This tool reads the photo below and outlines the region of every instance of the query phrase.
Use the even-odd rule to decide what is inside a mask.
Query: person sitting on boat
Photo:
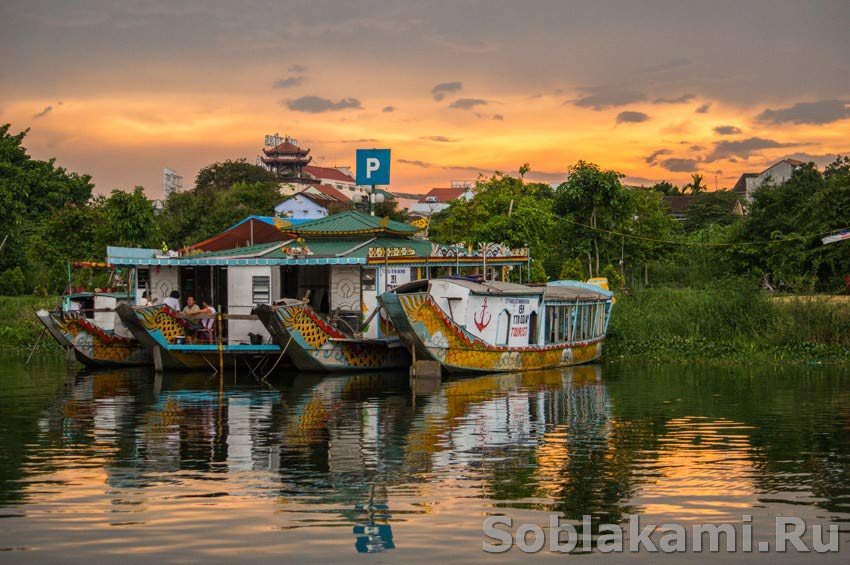
[[[215,319],[213,316],[217,313],[216,309],[210,304],[210,300],[205,296],[201,301],[202,307],[196,314],[207,316],[211,316],[208,318],[202,319],[201,323],[206,330],[211,331],[213,330]]]
[[[180,295],[179,291],[175,290],[170,293],[168,297],[163,300],[163,305],[167,306],[176,312],[180,312],[180,306],[179,299]]]
[[[197,314],[200,310],[200,307],[196,304],[193,296],[189,295],[186,300],[186,305],[182,311],[184,314],[191,315]]]
[[[142,295],[138,302],[138,305],[143,307],[146,306],[150,305],[150,301],[148,299],[148,293],[145,289],[145,291],[143,291]]]

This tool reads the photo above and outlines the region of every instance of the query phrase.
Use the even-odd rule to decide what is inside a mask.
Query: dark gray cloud
[[[53,109],[52,105],[48,105],[41,111],[37,113],[32,116],[34,119],[37,119],[45,116],[50,113]]]
[[[660,164],[663,168],[671,172],[683,173],[694,172],[699,169],[698,165],[699,161],[695,159],[683,158],[671,158],[660,161]]]
[[[660,149],[655,151],[645,158],[645,162],[650,165],[654,164],[659,156],[671,154],[672,152],[668,149]]]
[[[502,121],[504,120],[504,116],[500,114],[494,114],[492,117],[492,119],[498,121]]]
[[[691,151],[695,152],[702,151],[703,149],[703,147],[698,145],[693,145],[688,149]]]
[[[692,100],[696,97],[694,94],[683,94],[679,96],[674,98],[657,98],[653,100],[653,103],[658,104],[679,104],[688,102]]]
[[[307,68],[305,65],[297,64],[293,64],[288,67],[288,71],[294,73],[302,73],[306,72]]]
[[[797,152],[782,156],[775,160],[792,159],[807,162],[812,162],[819,167],[824,167],[834,161],[838,156],[850,156],[850,147],[845,151],[841,151],[837,153],[833,153],[815,154],[803,152]]]
[[[815,102],[807,102],[797,103],[789,107],[777,109],[766,109],[756,117],[756,121],[766,124],[776,125],[783,124],[826,124],[845,119],[850,117],[850,102],[841,100],[823,100]]]
[[[692,61],[690,59],[682,58],[676,58],[666,62],[649,66],[643,70],[647,73],[661,73],[673,70],[677,70],[691,65]]]
[[[462,83],[458,81],[441,83],[434,86],[431,91],[434,100],[441,101],[449,94],[457,92],[462,89]]]
[[[446,143],[451,143],[461,141],[460,139],[456,138],[449,138],[449,137],[434,135],[436,136],[429,136],[419,137],[423,140],[432,141]]]
[[[394,112],[397,108],[394,106],[385,106],[382,110],[383,113],[390,113]]]
[[[600,86],[586,87],[581,89],[583,95],[575,100],[568,101],[579,107],[588,108],[599,111],[615,107],[622,106],[645,100],[646,96],[642,93],[619,85],[598,85]]]
[[[742,133],[742,130],[735,126],[728,125],[724,126],[717,126],[712,130],[719,135],[734,135]]]
[[[422,168],[431,169],[454,170],[461,171],[480,172],[489,171],[489,169],[475,166],[457,165],[442,165],[429,162],[425,162],[420,160],[396,159],[397,163],[405,164]]]
[[[715,143],[713,150],[706,158],[706,161],[714,161],[731,157],[739,157],[743,159],[747,159],[752,155],[757,153],[761,150],[795,146],[801,144],[795,143],[784,143],[769,139],[754,137],[745,139],[730,141],[725,140]]]
[[[406,164],[422,168],[433,168],[436,166],[432,163],[430,163],[419,160],[397,159],[396,161],[397,163]]]
[[[483,106],[488,104],[487,100],[476,98],[459,98],[449,105],[449,108],[465,110],[470,110],[475,108],[479,106]]]
[[[290,88],[294,87],[299,86],[304,83],[305,78],[302,76],[291,76],[275,81],[272,88],[281,89]]]
[[[308,113],[320,113],[350,109],[358,109],[362,108],[361,102],[357,99],[353,98],[345,98],[335,102],[331,100],[317,96],[310,95],[301,97],[293,100],[286,101],[285,104],[290,110]]]
[[[650,116],[642,112],[632,111],[623,111],[618,114],[616,118],[616,124],[627,123],[639,123],[644,122],[650,119]]]
[[[697,113],[704,114],[709,112],[711,105],[711,103],[704,103],[695,109],[695,113]]]

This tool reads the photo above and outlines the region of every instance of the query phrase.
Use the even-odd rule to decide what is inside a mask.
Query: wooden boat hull
[[[401,339],[410,350],[415,352],[415,360],[436,360],[445,371],[453,373],[467,373],[474,372],[487,373],[520,371],[570,366],[594,361],[601,356],[604,337],[577,343],[519,347],[493,346],[474,336],[445,316],[439,307],[433,303],[426,292],[407,294],[386,293],[379,298],[389,315]]]
[[[133,335],[151,351],[156,371],[179,370],[201,370],[218,369],[220,356],[218,344],[178,344],[178,338],[188,339],[190,333],[188,324],[183,320],[174,316],[174,312],[165,306],[160,305],[137,308],[122,304],[115,309],[119,317]],[[225,367],[233,367],[239,363],[250,369],[265,367],[267,361],[269,366],[280,356],[281,350],[277,345],[270,344],[252,345],[233,345],[227,344],[222,346],[221,357]]]
[[[76,360],[88,367],[123,367],[148,365],[153,362],[149,350],[136,340],[126,338],[106,333],[77,312],[55,312],[39,311],[36,315],[56,341],[65,348],[70,348]]]
[[[327,324],[306,304],[274,306],[258,305],[254,311],[279,346],[284,349],[298,370],[314,372],[334,372],[408,368],[411,363],[409,353],[396,338],[354,340]]]

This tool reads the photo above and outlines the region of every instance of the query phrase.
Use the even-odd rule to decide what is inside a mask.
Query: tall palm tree
[[[706,190],[706,186],[702,184],[703,175],[697,173],[691,174],[692,182],[685,185],[682,190],[683,193],[688,191],[692,194],[697,194]]]

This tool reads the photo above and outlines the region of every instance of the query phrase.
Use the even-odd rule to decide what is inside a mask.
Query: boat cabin
[[[447,278],[409,284],[397,290],[399,294],[427,291],[429,299],[457,326],[488,344],[510,348],[533,346],[542,346],[593,341],[605,335],[612,302],[612,293],[597,286],[576,281],[558,281],[542,286],[529,286],[497,281],[478,282],[460,278]]]
[[[209,297],[214,307],[222,313],[244,315],[227,320],[225,330],[230,343],[249,342],[251,333],[270,338],[262,323],[248,316],[257,304],[273,304],[284,299],[306,300],[314,310],[338,321],[341,328],[370,337],[378,337],[390,330],[381,314],[372,315],[378,307],[378,295],[411,281],[452,274],[488,271],[491,277],[506,274],[506,267],[528,268],[527,250],[513,250],[491,245],[485,253],[460,247],[441,245],[415,236],[421,229],[405,223],[351,211],[347,211],[294,225],[281,218],[275,225],[287,235],[283,240],[205,252],[194,250],[184,254],[148,249],[108,248],[109,261],[114,264],[135,267],[136,296],[147,290],[149,299],[159,304],[174,290],[180,291],[182,306],[187,296]]]

